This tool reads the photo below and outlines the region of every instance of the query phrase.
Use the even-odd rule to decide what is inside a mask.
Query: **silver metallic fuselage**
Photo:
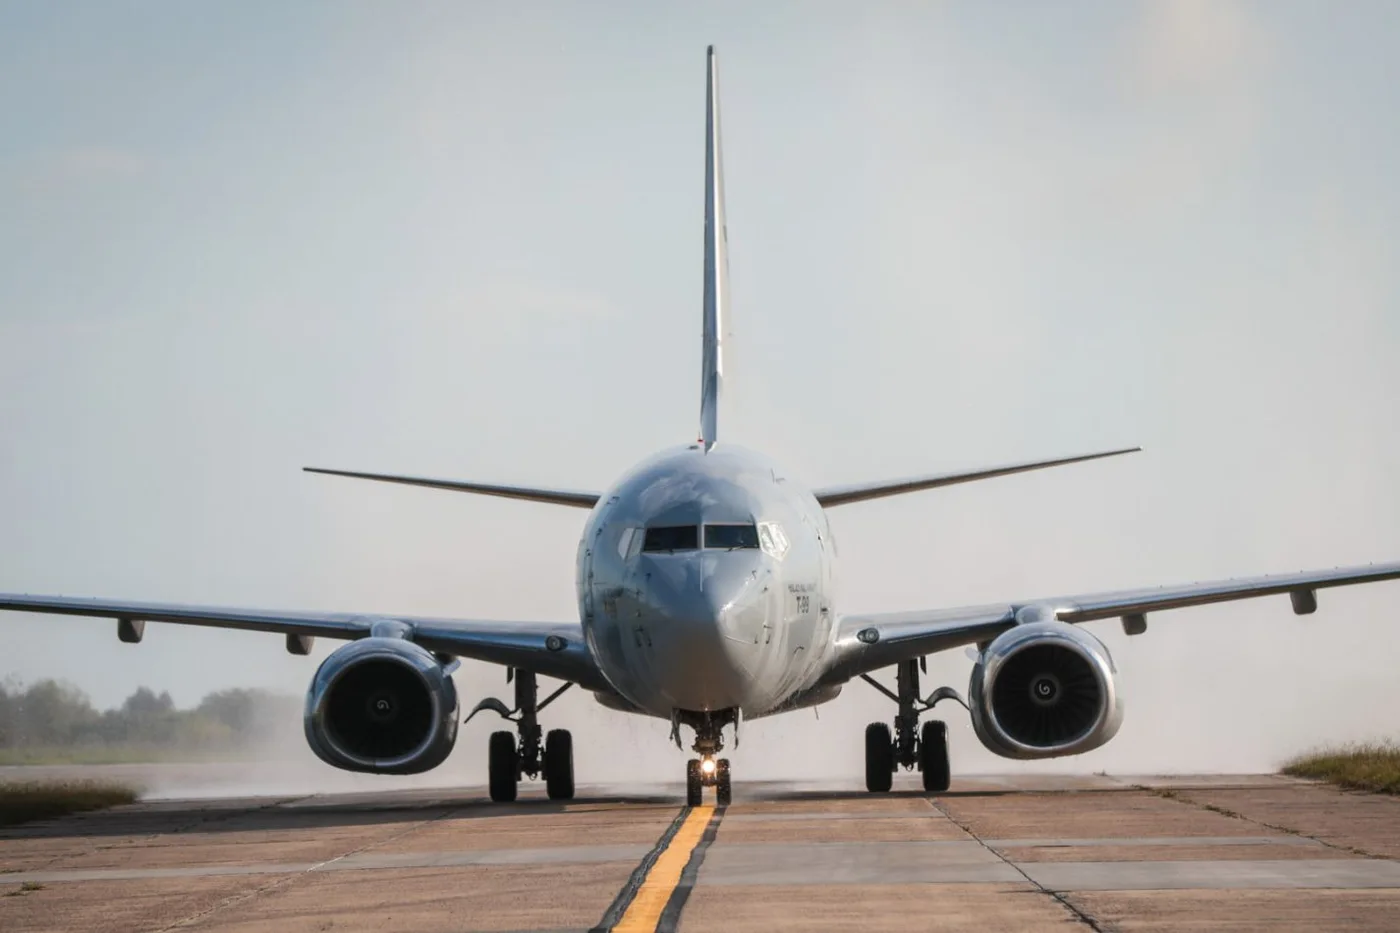
[[[675,710],[710,711],[737,708],[749,719],[782,708],[815,682],[831,640],[835,616],[832,601],[834,544],[825,514],[810,491],[788,479],[777,466],[754,452],[722,444],[706,452],[697,445],[667,450],[639,464],[601,497],[588,519],[578,550],[577,589],[580,615],[588,645],[605,677],[618,693],[640,711],[669,718]],[[637,547],[643,528],[726,523],[777,524],[786,539],[786,548],[693,549],[651,553]]]

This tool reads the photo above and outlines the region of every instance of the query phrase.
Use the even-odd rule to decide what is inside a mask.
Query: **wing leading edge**
[[[303,467],[304,472],[449,490],[590,509],[596,504],[601,495],[595,492],[576,491],[547,488],[492,484],[388,474],[382,474],[310,467]]]
[[[1140,446],[1046,460],[1032,461],[947,473],[819,489],[813,493],[821,506],[829,507],[1003,476],[1117,456],[1141,451]]]
[[[591,690],[611,690],[592,659],[579,624],[521,621],[446,619],[377,614],[330,613],[282,611],[19,594],[0,594],[0,610],[109,618],[125,623],[162,622],[281,634],[351,640],[372,636],[377,626],[388,623],[395,632],[433,652],[516,667],[572,682]]]
[[[1053,619],[1072,624],[1116,617],[1144,622],[1147,613],[1288,593],[1298,615],[1316,610],[1316,589],[1400,579],[1400,561],[1354,567],[1013,602],[962,608],[843,616],[838,625],[832,658],[821,681],[835,684],[873,670],[927,654],[989,640],[1020,623]]]

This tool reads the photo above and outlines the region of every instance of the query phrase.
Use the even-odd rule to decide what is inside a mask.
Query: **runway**
[[[0,930],[211,931],[275,930],[556,931],[989,930],[1400,929],[1400,801],[1273,776],[1097,777],[962,778],[936,799],[914,793],[907,777],[888,795],[780,784],[736,785],[733,806],[682,808],[679,787],[627,793],[583,787],[577,800],[557,805],[529,788],[515,805],[493,805],[476,789],[154,801],[0,831]]]

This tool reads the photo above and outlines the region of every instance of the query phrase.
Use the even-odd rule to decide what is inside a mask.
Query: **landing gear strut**
[[[728,806],[731,801],[730,763],[728,759],[715,757],[723,748],[723,726],[730,724],[735,725],[737,742],[738,715],[735,709],[702,713],[677,711],[673,723],[673,738],[680,746],[679,727],[683,724],[695,729],[695,741],[691,749],[702,757],[687,762],[687,806],[701,806],[704,787],[714,786],[717,806]]]
[[[507,678],[515,683],[515,708],[510,710],[497,698],[483,699],[469,714],[467,721],[483,710],[491,710],[516,724],[516,734],[499,730],[491,735],[488,748],[488,764],[490,797],[495,802],[510,802],[516,800],[519,781],[524,777],[537,778],[543,775],[549,799],[566,800],[574,797],[573,753],[572,736],[568,730],[556,729],[543,736],[537,714],[571,687],[573,683],[566,683],[543,701],[538,700],[537,674],[511,667],[507,672]]]
[[[865,765],[867,790],[876,793],[887,792],[891,789],[893,772],[899,767],[909,770],[916,768],[921,772],[923,787],[927,793],[945,792],[951,783],[946,724],[939,720],[928,720],[919,729],[919,717],[942,699],[954,699],[966,706],[955,690],[944,686],[926,698],[920,698],[919,677],[923,659],[912,659],[898,663],[896,670],[897,694],[868,675],[860,676],[898,705],[893,732],[887,723],[873,723],[867,726],[865,736]]]

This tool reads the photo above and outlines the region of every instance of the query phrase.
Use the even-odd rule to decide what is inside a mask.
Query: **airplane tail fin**
[[[717,441],[718,410],[723,378],[723,344],[729,311],[727,237],[724,205],[716,53],[711,45],[707,51],[706,157],[705,198],[703,330],[702,375],[699,441],[707,453]]]

